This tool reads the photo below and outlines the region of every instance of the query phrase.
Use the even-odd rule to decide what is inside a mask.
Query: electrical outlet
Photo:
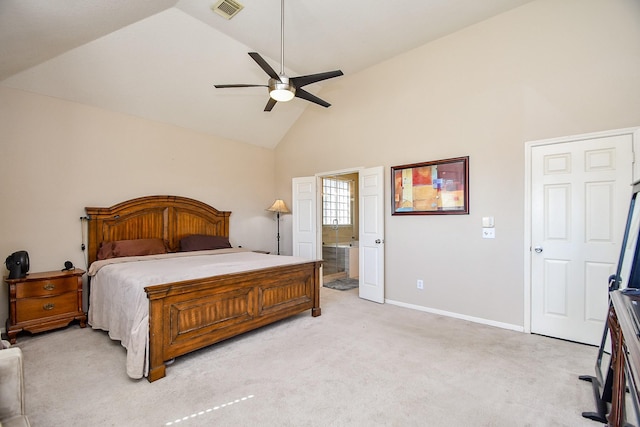
[[[482,235],[483,238],[488,239],[495,239],[495,228],[483,228]]]
[[[421,279],[417,280],[417,287],[418,289],[422,289],[424,288],[424,284],[423,280],[419,280]]]

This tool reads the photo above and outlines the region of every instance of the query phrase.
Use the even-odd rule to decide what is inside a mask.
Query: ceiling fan
[[[284,70],[284,0],[281,0],[281,67],[278,75],[259,53],[253,52],[248,53],[251,57],[266,73],[270,77],[267,85],[247,84],[227,84],[213,85],[217,88],[263,87],[267,87],[269,91],[269,99],[264,109],[265,112],[270,112],[278,101],[283,102],[289,101],[295,97],[300,98],[315,103],[324,107],[329,107],[331,104],[303,89],[301,87],[314,83],[343,75],[342,71],[338,70],[314,74],[295,77],[289,77],[285,75]]]

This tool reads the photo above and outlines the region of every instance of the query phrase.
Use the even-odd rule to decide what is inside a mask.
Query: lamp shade
[[[284,201],[280,199],[276,199],[272,206],[267,209],[269,211],[281,213],[290,213],[290,211],[287,207]]]

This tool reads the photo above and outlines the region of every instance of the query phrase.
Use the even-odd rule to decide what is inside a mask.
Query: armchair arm
[[[22,351],[17,347],[0,350],[0,420],[4,420],[18,416],[25,415],[24,383],[23,370],[23,362]]]

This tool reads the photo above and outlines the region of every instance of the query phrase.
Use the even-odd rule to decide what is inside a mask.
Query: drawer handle
[[[55,285],[52,283],[48,283],[44,285],[44,289],[47,290],[51,291],[51,290],[55,289]]]
[[[43,307],[44,310],[52,310],[54,308],[54,304],[52,303],[46,303],[48,304],[44,304]]]

